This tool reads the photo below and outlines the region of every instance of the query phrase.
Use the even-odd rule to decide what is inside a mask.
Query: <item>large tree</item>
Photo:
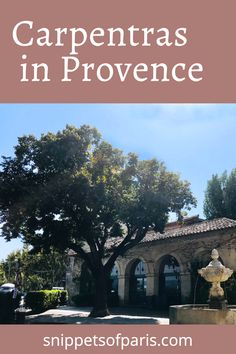
[[[204,213],[207,218],[210,219],[221,217],[226,217],[236,219],[236,169],[233,169],[229,175],[228,175],[226,171],[221,175],[216,175],[218,174],[213,175],[211,179],[207,182],[207,188],[205,193],[204,208]]]
[[[96,293],[94,307],[90,316],[104,316],[108,314],[107,303],[107,285],[111,270],[117,257],[123,255],[126,251],[139,243],[150,229],[162,232],[170,212],[180,215],[182,209],[189,209],[191,205],[195,205],[195,201],[190,190],[189,182],[181,181],[177,174],[167,171],[163,163],[155,159],[147,160],[139,160],[135,154],[126,155],[103,140],[97,130],[88,126],[77,128],[68,125],[62,132],[44,134],[38,139],[33,136],[24,136],[19,138],[15,151],[14,157],[3,157],[0,175],[0,220],[3,224],[2,235],[7,240],[20,236],[36,250],[44,249],[46,251],[52,246],[61,250],[72,249],[85,261],[94,278]]]

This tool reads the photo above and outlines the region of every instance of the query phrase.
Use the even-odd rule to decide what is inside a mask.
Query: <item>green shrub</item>
[[[25,299],[26,307],[30,308],[36,313],[43,312],[49,309],[51,309],[57,307],[57,306],[66,304],[67,298],[68,298],[67,291],[65,290],[41,290],[39,291],[34,291],[28,292]]]
[[[60,290],[60,304],[58,305],[66,305],[68,300],[68,294],[67,290]]]
[[[26,307],[30,308],[34,311],[32,312],[40,312],[43,310],[44,306],[44,298],[45,296],[43,292],[39,291],[30,291],[32,292],[28,292],[25,298],[25,303]]]

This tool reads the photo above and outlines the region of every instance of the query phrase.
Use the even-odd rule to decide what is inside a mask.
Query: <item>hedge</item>
[[[34,313],[36,313],[43,312],[49,309],[51,309],[61,305],[65,305],[66,303],[68,298],[68,294],[66,290],[42,290],[38,291],[34,291],[28,292],[25,298],[25,301],[26,307],[31,308]]]

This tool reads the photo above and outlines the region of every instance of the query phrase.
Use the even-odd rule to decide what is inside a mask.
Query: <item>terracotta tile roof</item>
[[[174,222],[166,225],[166,230],[162,233],[151,231],[149,231],[145,237],[140,243],[144,243],[149,242],[165,240],[171,239],[179,237],[190,236],[198,235],[213,231],[227,230],[236,228],[236,221],[228,218],[220,218],[211,220],[207,220],[203,221],[200,219],[194,218],[194,223],[188,224],[190,218],[187,218],[187,226],[185,221],[181,224],[177,222]],[[113,238],[109,238],[106,243],[106,249],[108,250],[119,245],[123,238],[117,237]],[[73,250],[71,256],[76,254]]]
[[[236,228],[236,220],[234,220],[226,218],[220,218],[216,219],[198,222],[194,224],[188,225],[180,225],[175,228],[168,229],[161,234],[162,233],[156,233],[152,231],[148,232],[144,239],[143,238],[142,242],[148,242],[156,240],[160,240],[178,237],[185,236],[195,235],[212,231],[223,230],[234,228]]]

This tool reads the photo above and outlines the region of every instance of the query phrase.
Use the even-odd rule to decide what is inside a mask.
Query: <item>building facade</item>
[[[236,272],[236,221],[225,218],[216,219],[208,221],[203,221],[197,217],[185,218],[181,223],[175,222],[167,224],[163,234],[151,232],[148,233],[142,242],[127,252],[123,257],[119,257],[116,262],[111,273],[110,293],[117,294],[120,305],[129,305],[165,308],[172,304],[180,304],[198,301],[195,293],[199,293],[200,288],[205,286],[202,279],[198,276],[197,269],[207,265],[210,261],[210,255],[213,248],[218,249],[222,263]],[[91,292],[92,288],[91,279],[86,268],[84,263],[77,256],[74,252],[69,252],[69,263],[66,276],[66,284],[70,297],[76,294],[81,293]]]

